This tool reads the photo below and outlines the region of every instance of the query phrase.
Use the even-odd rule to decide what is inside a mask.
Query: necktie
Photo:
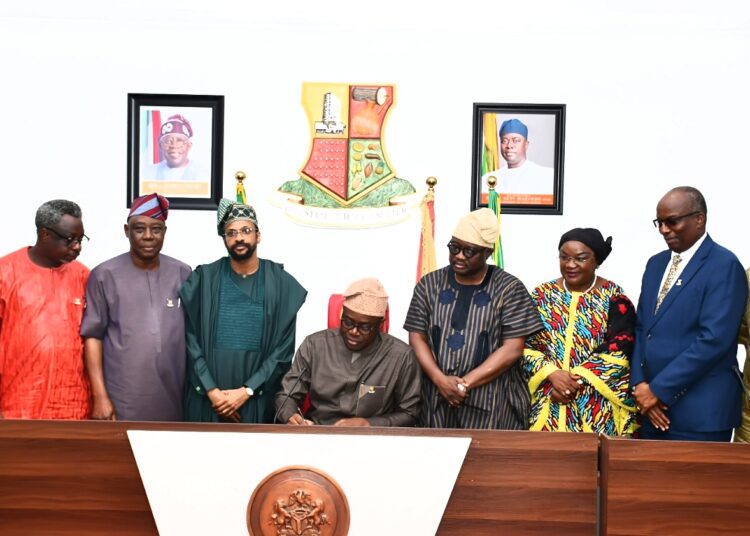
[[[672,262],[669,271],[662,287],[658,295],[656,303],[656,307],[655,312],[657,312],[661,304],[672,286],[673,281],[677,272],[678,266],[682,260],[681,256],[678,254],[673,257]]]

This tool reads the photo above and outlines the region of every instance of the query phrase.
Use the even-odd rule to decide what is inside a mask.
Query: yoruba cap
[[[177,114],[169,117],[166,122],[162,124],[160,138],[168,134],[181,134],[189,138],[193,136],[193,130],[188,120],[184,116]]]
[[[255,224],[257,229],[258,223],[256,212],[252,206],[236,202],[225,198],[221,198],[217,212],[217,228],[218,234],[223,236],[226,225],[235,221],[249,221]]]
[[[506,134],[515,133],[522,135],[524,138],[528,139],[528,129],[524,123],[517,119],[510,119],[503,122],[499,131],[499,136],[501,137]]]
[[[611,244],[612,240],[611,236],[605,240],[599,230],[594,228],[574,228],[562,235],[558,247],[559,250],[567,241],[577,241],[582,243],[589,247],[594,253],[598,265],[602,264],[612,250]]]
[[[135,216],[145,216],[159,220],[166,221],[168,216],[169,202],[165,197],[156,193],[152,193],[139,197],[133,201],[128,215],[128,219]]]
[[[343,292],[344,300],[343,305],[348,309],[354,312],[370,316],[384,318],[388,304],[388,296],[381,282],[374,278],[364,278],[353,283]]]
[[[472,244],[486,248],[493,249],[496,241],[499,235],[499,225],[497,217],[493,211],[488,208],[481,208],[471,212],[460,220],[453,233],[453,237]]]

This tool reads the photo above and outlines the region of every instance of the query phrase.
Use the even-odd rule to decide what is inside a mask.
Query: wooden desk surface
[[[703,536],[721,534],[750,535],[750,445],[743,444],[620,440],[601,437],[601,466],[602,495],[601,511],[602,535]]]
[[[590,434],[551,434],[468,430],[300,428],[283,426],[255,425],[112,422],[0,421],[0,535],[97,535],[107,532],[122,535],[143,535],[158,534],[126,434],[127,429],[152,430],[228,431],[253,433],[264,432],[428,436],[471,436],[472,442],[438,531],[439,535],[595,535],[596,529],[598,438]]]

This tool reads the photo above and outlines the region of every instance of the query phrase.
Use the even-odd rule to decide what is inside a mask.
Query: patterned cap
[[[343,292],[344,300],[343,305],[348,309],[354,312],[370,316],[384,318],[388,303],[388,296],[381,282],[374,278],[364,278],[353,283]]]
[[[168,216],[169,202],[165,197],[155,193],[139,197],[132,202],[131,209],[128,215],[128,219],[132,217],[141,215],[160,220],[166,221]]]
[[[221,198],[217,212],[217,231],[220,236],[224,236],[224,230],[227,224],[240,220],[245,221],[249,221],[255,224],[256,228],[258,227],[258,222],[255,210],[252,206],[236,202],[225,198]]]
[[[460,220],[454,231],[452,236],[458,239],[472,244],[490,249],[493,249],[499,234],[499,226],[498,219],[494,212],[487,208],[480,208],[470,213]]]
[[[501,137],[506,134],[515,133],[519,134],[528,140],[528,128],[524,123],[517,119],[510,119],[503,122],[499,131],[499,136]]]
[[[181,115],[177,114],[169,117],[167,121],[162,124],[160,138],[168,134],[181,134],[189,138],[193,136],[193,131],[191,126],[187,119]]]

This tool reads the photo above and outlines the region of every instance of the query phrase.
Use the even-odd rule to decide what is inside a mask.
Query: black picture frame
[[[473,103],[473,133],[471,210],[488,206],[487,195],[488,190],[487,179],[493,173],[497,180],[496,190],[500,195],[502,214],[520,214],[561,215],[563,211],[565,120],[566,104],[517,104]],[[502,154],[499,133],[503,121],[517,119],[528,129],[524,152],[527,157],[521,165],[514,161],[515,167],[512,171]],[[489,148],[485,143],[485,131],[494,131],[496,137],[494,151],[489,140]],[[517,152],[507,152],[510,158],[518,159]],[[527,192],[523,192],[524,184],[532,184]],[[502,191],[505,186],[509,191]],[[496,165],[495,169],[487,168]]]
[[[224,96],[209,95],[156,94],[128,93],[128,108],[127,208],[131,207],[133,200],[142,195],[156,191],[170,199],[170,209],[213,210],[217,208],[222,195],[224,107]],[[181,147],[173,149],[170,141],[171,158],[163,153],[162,136],[171,133],[173,128],[190,133]],[[189,164],[169,167],[175,161],[184,160],[186,155]],[[176,115],[181,115],[185,120],[168,121]],[[185,155],[175,154],[181,150]]]

